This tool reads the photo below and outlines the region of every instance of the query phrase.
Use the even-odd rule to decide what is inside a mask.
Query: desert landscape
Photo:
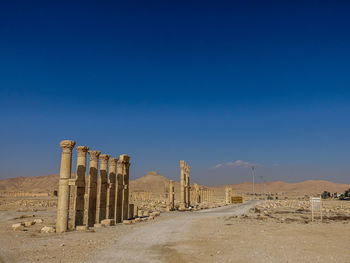
[[[0,1],[0,263],[95,263],[99,262],[140,263],[350,263],[350,172],[349,168],[350,100],[350,1],[292,1],[288,0],[180,1],[137,0],[127,1],[17,1]]]
[[[97,226],[81,231],[69,231],[62,234],[55,233],[57,206],[57,198],[54,194],[58,189],[59,175],[13,178],[0,180],[0,232],[1,262],[171,262],[263,262],[330,262],[349,262],[350,253],[344,254],[350,241],[349,235],[344,234],[344,230],[349,228],[350,216],[350,202],[333,199],[323,200],[323,217],[322,222],[317,214],[314,221],[311,220],[310,196],[322,193],[323,189],[340,193],[350,188],[350,185],[337,184],[325,181],[309,181],[291,184],[283,182],[268,182],[264,188],[275,195],[262,194],[251,196],[252,183],[243,183],[234,185],[207,187],[213,191],[213,200],[199,204],[193,202],[193,206],[187,211],[169,211],[169,180],[155,170],[138,179],[130,180],[130,201],[139,207],[138,214],[132,219],[113,226]],[[244,204],[225,204],[225,190],[228,186],[234,192],[243,196]],[[180,196],[180,183],[174,182],[176,206],[178,207]]]

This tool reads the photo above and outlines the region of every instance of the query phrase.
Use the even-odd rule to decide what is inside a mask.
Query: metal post
[[[254,171],[255,167],[254,166],[250,167],[252,168],[253,184],[253,199],[255,199],[255,175]]]

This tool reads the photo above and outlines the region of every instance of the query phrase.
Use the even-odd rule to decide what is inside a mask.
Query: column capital
[[[61,147],[63,152],[66,153],[71,153],[73,148],[74,148],[75,144],[76,144],[75,141],[69,140],[64,140],[60,142],[60,147]]]
[[[118,159],[117,162],[117,166],[118,168],[122,168],[124,163],[122,160]]]
[[[110,157],[109,160],[109,165],[112,166],[116,166],[118,162],[118,158]]]
[[[77,146],[76,148],[78,155],[79,156],[83,156],[85,157],[89,149],[89,147],[85,146]]]
[[[99,157],[101,152],[99,151],[88,151],[90,157],[90,161],[97,160],[98,160]]]
[[[180,161],[180,166],[182,169],[185,168],[185,161],[183,160]]]
[[[100,162],[103,163],[107,163],[109,159],[110,155],[106,154],[102,154],[98,157],[100,158]]]
[[[124,162],[127,162],[127,164],[130,160],[130,156],[126,155],[127,154],[124,154],[120,155],[120,160]]]

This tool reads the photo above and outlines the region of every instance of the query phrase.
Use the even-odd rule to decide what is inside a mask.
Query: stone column
[[[182,159],[180,162],[180,210],[184,210],[186,206],[185,195],[185,163]]]
[[[190,207],[191,203],[190,192],[191,188],[190,183],[190,168],[191,167],[187,166],[187,181],[186,179],[187,183],[187,207]]]
[[[185,197],[184,199],[185,207],[187,207],[188,199],[188,195],[187,188],[188,184],[187,179],[188,181],[187,172],[187,164],[185,161],[184,172],[184,193],[185,191],[184,197]]]
[[[200,197],[199,188],[198,184],[195,184],[194,186],[195,192],[194,190],[195,196],[195,201],[196,203],[200,203]]]
[[[86,160],[87,152],[90,148],[86,146],[79,146],[75,149],[77,149],[77,160],[76,177],[74,181],[73,206],[73,216],[72,220],[73,224],[73,228],[84,224],[84,206],[85,186],[86,164]]]
[[[98,166],[98,162],[100,154],[100,151],[88,151],[89,155],[89,173],[87,187],[87,193],[85,194],[84,217],[84,225],[85,225],[89,227],[95,226],[94,225],[96,218],[96,210],[97,190],[97,186]]]
[[[227,187],[225,187],[225,202],[226,204],[230,204],[230,189]]]
[[[114,218],[116,223],[121,223],[122,221],[122,210],[123,190],[123,161],[119,160],[117,162],[117,169],[116,188],[116,198],[115,205]]]
[[[128,219],[129,199],[129,177],[130,157],[127,155],[124,154],[120,156],[120,159],[123,163],[123,193],[122,212],[122,220],[126,220]]]
[[[106,214],[108,219],[115,219],[114,216],[115,205],[116,197],[116,167],[118,160],[117,158],[110,158],[109,161],[109,176],[108,180],[107,199],[107,207]]]
[[[62,149],[61,157],[60,176],[59,180],[58,199],[57,209],[56,232],[61,233],[67,231],[68,227],[69,202],[69,180],[71,176],[72,154],[72,150],[75,146],[75,142],[70,140],[65,140],[60,142],[60,146]]]
[[[128,219],[133,219],[134,217],[134,204],[129,204],[128,215]]]
[[[169,207],[172,212],[175,208],[175,204],[174,189],[174,181],[172,180],[170,180],[169,185],[169,202],[170,206]]]
[[[107,190],[108,186],[108,180],[107,176],[108,172],[108,162],[110,155],[106,154],[102,154],[101,156],[100,154],[100,177],[98,178],[97,189],[97,197],[96,218],[96,224],[99,224],[102,220],[106,219]]]

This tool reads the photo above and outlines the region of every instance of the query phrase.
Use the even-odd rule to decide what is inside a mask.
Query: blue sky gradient
[[[140,177],[148,171],[156,170],[170,178],[179,179],[179,160],[184,159],[191,165],[193,181],[205,184],[235,183],[250,180],[249,169],[236,166],[213,167],[238,160],[258,164],[257,174],[267,180],[299,181],[309,179],[324,179],[340,182],[349,183],[350,89],[350,3],[346,1],[118,1],[110,3],[98,1],[52,2],[9,1],[0,7],[0,114],[1,124],[0,135],[3,140],[0,149],[1,166],[0,178],[58,173],[60,152],[59,141],[63,139],[75,139],[77,143],[114,155],[128,153],[133,157],[132,178]]]

